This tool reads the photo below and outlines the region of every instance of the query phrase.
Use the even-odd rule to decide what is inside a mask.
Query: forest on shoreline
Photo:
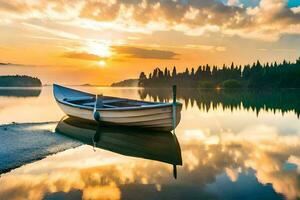
[[[41,87],[42,85],[41,80],[35,77],[33,77],[22,75],[13,75],[11,76],[0,76],[0,87]]]
[[[251,65],[238,66],[233,63],[229,66],[224,65],[221,67],[205,65],[203,66],[199,66],[196,70],[193,68],[188,68],[183,72],[178,73],[176,68],[174,65],[172,72],[166,67],[163,71],[159,68],[155,68],[152,73],[147,75],[143,72],[141,72],[138,80],[138,86],[147,88],[148,87],[169,87],[173,85],[176,85],[180,87],[205,88],[300,88],[300,56],[294,63],[288,62],[284,60],[281,64],[276,62],[261,64],[259,60]]]

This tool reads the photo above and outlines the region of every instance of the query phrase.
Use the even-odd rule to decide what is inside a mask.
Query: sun
[[[95,42],[89,42],[86,46],[86,50],[90,53],[94,55],[96,55],[100,57],[106,58],[111,57],[112,54],[110,48],[108,44]]]
[[[104,68],[106,66],[106,62],[102,60],[98,62],[98,65],[102,68]]]

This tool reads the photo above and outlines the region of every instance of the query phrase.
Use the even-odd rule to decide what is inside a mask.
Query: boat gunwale
[[[121,111],[138,110],[145,110],[161,108],[169,107],[173,106],[173,103],[162,103],[158,104],[142,106],[121,107],[109,108],[97,108],[96,111]],[[65,101],[61,101],[57,99],[56,100],[56,101],[62,104],[76,108],[87,110],[94,110],[94,108],[89,106],[85,106],[78,104],[73,104]],[[182,103],[178,102],[177,101],[176,106],[182,107]]]
[[[134,100],[125,98],[112,97],[110,98],[125,100],[137,102],[146,103],[148,104],[141,106],[119,107],[111,108],[96,108],[96,111],[124,111],[141,110],[145,110],[161,108],[169,107],[173,106],[173,103],[155,102],[151,102]],[[78,104],[71,103],[60,99],[56,97],[57,92],[55,92],[55,87],[60,87],[67,90],[71,90],[76,91],[79,93],[84,93],[92,96],[96,96],[93,94],[88,93],[73,89],[58,85],[54,84],[53,86],[54,96],[56,101],[62,104],[77,108],[87,110],[94,110],[94,108],[90,106],[86,106]],[[178,102],[176,102],[176,106],[178,106],[182,107],[182,103]],[[104,97],[108,97],[109,99],[109,95]],[[63,94],[61,91],[60,93],[63,95]]]

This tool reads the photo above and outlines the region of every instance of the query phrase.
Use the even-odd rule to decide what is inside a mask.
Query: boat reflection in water
[[[174,178],[177,178],[177,165],[182,165],[182,160],[180,146],[175,135],[170,132],[163,132],[139,129],[127,128],[122,127],[102,126],[90,121],[69,117],[64,117],[58,124],[56,128],[56,132],[78,140],[86,144],[106,150],[128,156],[143,158],[168,163],[173,165],[173,172]]]

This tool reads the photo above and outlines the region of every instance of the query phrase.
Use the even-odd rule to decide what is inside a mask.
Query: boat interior
[[[98,108],[109,108],[128,107],[141,107],[146,105],[150,105],[157,104],[157,103],[148,102],[132,100],[128,99],[119,98],[104,96],[98,96],[96,106]],[[73,104],[90,107],[94,107],[95,105],[96,97],[94,96],[84,96],[82,97],[78,97],[64,98],[63,100],[66,102]]]

